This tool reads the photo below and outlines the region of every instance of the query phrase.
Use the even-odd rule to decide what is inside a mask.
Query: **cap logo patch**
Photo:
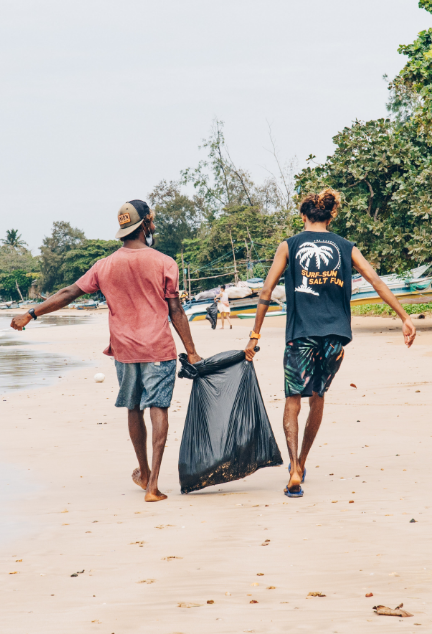
[[[129,223],[131,220],[130,215],[129,213],[125,213],[118,216],[119,224],[122,225]]]

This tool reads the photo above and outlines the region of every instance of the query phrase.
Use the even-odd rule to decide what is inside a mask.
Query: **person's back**
[[[344,357],[344,346],[352,340],[350,303],[352,287],[351,274],[353,266],[371,283],[381,298],[392,307],[402,320],[405,343],[410,347],[415,337],[415,329],[408,315],[355,245],[328,230],[331,220],[336,217],[341,201],[341,194],[329,188],[318,194],[309,194],[301,201],[300,212],[305,227],[303,231],[280,244],[260,295],[254,328],[245,351],[247,360],[251,361],[254,357],[256,341],[261,337],[260,331],[273,291],[281,276],[285,272],[287,316],[284,362],[284,377],[286,401],[284,415],[284,429],[291,462],[289,466],[290,476],[285,492],[288,497],[303,497],[301,484],[305,481],[306,472],[305,463],[321,423],[324,409],[324,397],[341,365]],[[302,397],[310,397],[310,409],[306,424],[301,450],[298,455],[298,421]]]
[[[288,239],[289,259],[285,274],[286,302],[287,310],[286,341],[292,341],[301,337],[339,335],[345,346],[352,339],[350,302],[351,294],[352,256],[353,243],[331,232],[304,231]]]
[[[107,258],[97,261],[90,270],[74,284],[61,290],[25,315],[13,318],[11,326],[21,331],[31,319],[60,309],[84,294],[100,291],[105,295],[109,309],[110,344],[104,353],[114,357],[119,386],[119,392],[114,406],[127,408],[129,433],[140,465],[132,474],[133,481],[146,490],[145,501],[150,502],[163,500],[167,497],[158,490],[158,477],[168,431],[168,409],[171,403],[176,373],[176,349],[168,322],[168,314],[188,353],[188,361],[193,364],[201,359],[196,353],[187,319],[179,299],[177,264],[169,257],[150,248],[154,244],[153,235],[156,229],[153,222],[154,214],[143,200],[133,200],[123,204],[117,215],[120,227],[115,237],[123,241],[124,246]],[[144,409],[149,409],[152,423],[152,467],[150,471],[147,456],[147,434],[144,418]]]
[[[99,261],[82,277],[76,283],[86,294],[100,289],[106,298],[109,309],[110,345],[104,352],[117,360],[125,363],[154,362],[176,359],[176,351],[168,320],[168,308],[167,299],[178,297],[178,266],[172,258],[150,248],[134,249],[123,247],[111,255]]]

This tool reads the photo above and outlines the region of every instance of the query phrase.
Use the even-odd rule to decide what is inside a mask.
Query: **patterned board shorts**
[[[142,410],[152,407],[166,408],[170,406],[172,397],[176,374],[176,360],[163,361],[154,363],[123,363],[115,360],[115,365],[120,388],[115,407],[126,407],[131,410],[138,406]]]
[[[338,336],[331,335],[329,336],[300,338],[288,343],[285,350],[284,361],[285,393],[286,397],[300,394],[303,398],[312,396],[312,392],[317,392],[321,398],[329,388],[333,379],[338,371],[344,358],[344,348]]]

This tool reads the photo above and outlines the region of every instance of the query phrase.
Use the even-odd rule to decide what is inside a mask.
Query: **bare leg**
[[[161,493],[158,488],[158,478],[168,432],[168,408],[150,407],[150,413],[152,424],[152,467],[145,497],[145,502],[154,502],[163,500],[168,497]]]
[[[293,491],[299,491],[303,473],[298,460],[298,418],[301,407],[301,395],[295,395],[286,398],[283,423],[288,449],[291,464],[290,479],[288,485],[288,490]]]
[[[140,409],[138,405],[132,410],[128,410],[128,424],[130,437],[133,444],[140,468],[134,470],[132,477],[134,482],[145,490],[147,487],[150,475],[150,469],[148,464],[146,443],[147,439],[147,432],[144,420],[144,413]]]
[[[320,397],[317,393],[313,392],[313,396],[309,399],[310,409],[305,428],[303,440],[299,460],[300,470],[303,472],[308,454],[316,437],[322,421],[324,406],[324,397]]]
[[[223,312],[221,312],[221,318],[222,322],[221,329],[224,329],[224,319],[225,313]]]
[[[230,313],[226,313],[226,317],[229,325],[232,330],[232,324],[230,318]]]

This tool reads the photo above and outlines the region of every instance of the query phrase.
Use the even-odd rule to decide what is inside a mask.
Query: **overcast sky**
[[[404,64],[404,57],[397,53],[398,44],[412,42],[419,31],[432,26],[432,16],[417,7],[417,0],[178,0],[2,0],[0,30],[0,59],[2,95],[0,166],[1,238],[8,228],[18,228],[35,253],[55,220],[66,220],[85,231],[87,237],[109,239],[115,235],[117,210],[125,200],[144,198],[161,179],[177,179],[181,168],[195,165],[202,156],[197,145],[207,136],[214,116],[225,121],[225,132],[233,160],[259,180],[266,176],[265,166],[270,167],[267,121],[271,123],[283,159],[297,156],[301,167],[311,152],[322,161],[332,150],[332,136],[357,118],[364,120],[386,116],[387,89],[381,75],[394,76]]]

